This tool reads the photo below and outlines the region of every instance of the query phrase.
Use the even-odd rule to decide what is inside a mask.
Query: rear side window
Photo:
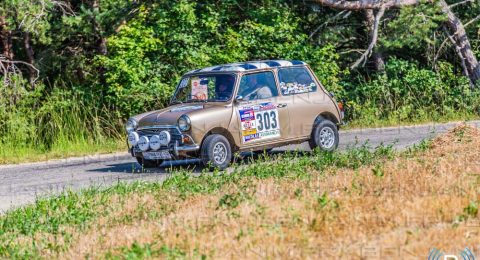
[[[307,69],[304,67],[295,67],[293,68],[282,68],[278,70],[278,76],[279,78],[281,91],[283,95],[289,95],[306,93],[310,92],[314,92],[317,90],[317,86]]]

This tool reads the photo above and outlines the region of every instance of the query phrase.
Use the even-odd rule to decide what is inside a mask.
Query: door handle
[[[278,108],[282,108],[287,107],[287,104],[285,103],[280,103],[282,104],[278,104],[277,107]]]

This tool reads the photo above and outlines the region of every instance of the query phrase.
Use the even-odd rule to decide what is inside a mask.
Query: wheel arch
[[[320,113],[315,119],[312,129],[318,124],[321,120],[326,119],[332,122],[336,125],[337,125],[337,130],[338,128],[339,123],[340,123],[338,118],[332,113],[327,111],[323,111],[325,112]]]
[[[230,132],[226,129],[222,127],[214,127],[214,128],[208,131],[204,136],[201,142],[200,147],[202,147],[206,138],[211,135],[214,134],[219,134],[223,136],[227,139],[230,144],[232,152],[238,150],[238,148],[235,143],[235,141],[233,137]]]

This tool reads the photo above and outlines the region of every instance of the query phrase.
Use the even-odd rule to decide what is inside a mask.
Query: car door
[[[235,104],[235,113],[237,114],[239,131],[239,137],[242,149],[268,143],[272,143],[286,139],[288,135],[290,124],[290,118],[287,106],[279,98],[277,85],[274,73],[271,71],[265,71],[261,72],[253,73],[243,75],[240,81]]]

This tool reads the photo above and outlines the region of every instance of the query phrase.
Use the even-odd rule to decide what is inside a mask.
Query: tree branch
[[[333,8],[347,10],[357,10],[355,11],[366,9],[378,9],[382,8],[386,9],[395,8],[400,8],[406,6],[412,5],[416,5],[420,3],[420,0],[358,0],[354,1],[338,0],[313,0],[313,2],[319,3],[319,4]]]
[[[75,12],[70,5],[70,3],[63,1],[58,1],[55,0],[51,1],[53,5],[57,7],[61,10],[62,14],[66,15],[75,16],[76,14]]]
[[[479,20],[480,20],[480,15],[477,16],[471,20],[464,24],[464,26],[465,28],[471,24]]]
[[[323,27],[327,25],[331,22],[337,20],[337,18],[344,14],[348,10],[345,10],[341,11],[337,14],[320,25],[309,35],[309,39],[310,39]],[[348,16],[348,12],[347,14],[344,18]]]
[[[23,61],[17,60],[10,60],[6,57],[2,55],[0,55],[0,74],[3,74],[4,78],[4,84],[8,84],[9,79],[11,74],[15,75],[16,74],[20,73],[20,69],[15,65],[17,64],[21,64],[26,66],[31,70],[35,71],[36,76],[31,80],[34,82],[39,78],[39,70],[33,65],[29,63]]]
[[[383,16],[385,11],[385,7],[381,7],[377,12],[375,15],[375,19],[374,21],[372,34],[372,38],[369,45],[367,49],[361,56],[351,67],[351,69],[355,69],[357,67],[362,63],[362,66],[364,66],[368,58],[371,54],[373,50],[373,49],[376,45],[378,38],[378,30],[380,21]]]
[[[448,7],[453,8],[457,6],[465,4],[469,2],[474,2],[474,0],[463,0],[465,1],[458,2],[450,5],[450,6]]]

